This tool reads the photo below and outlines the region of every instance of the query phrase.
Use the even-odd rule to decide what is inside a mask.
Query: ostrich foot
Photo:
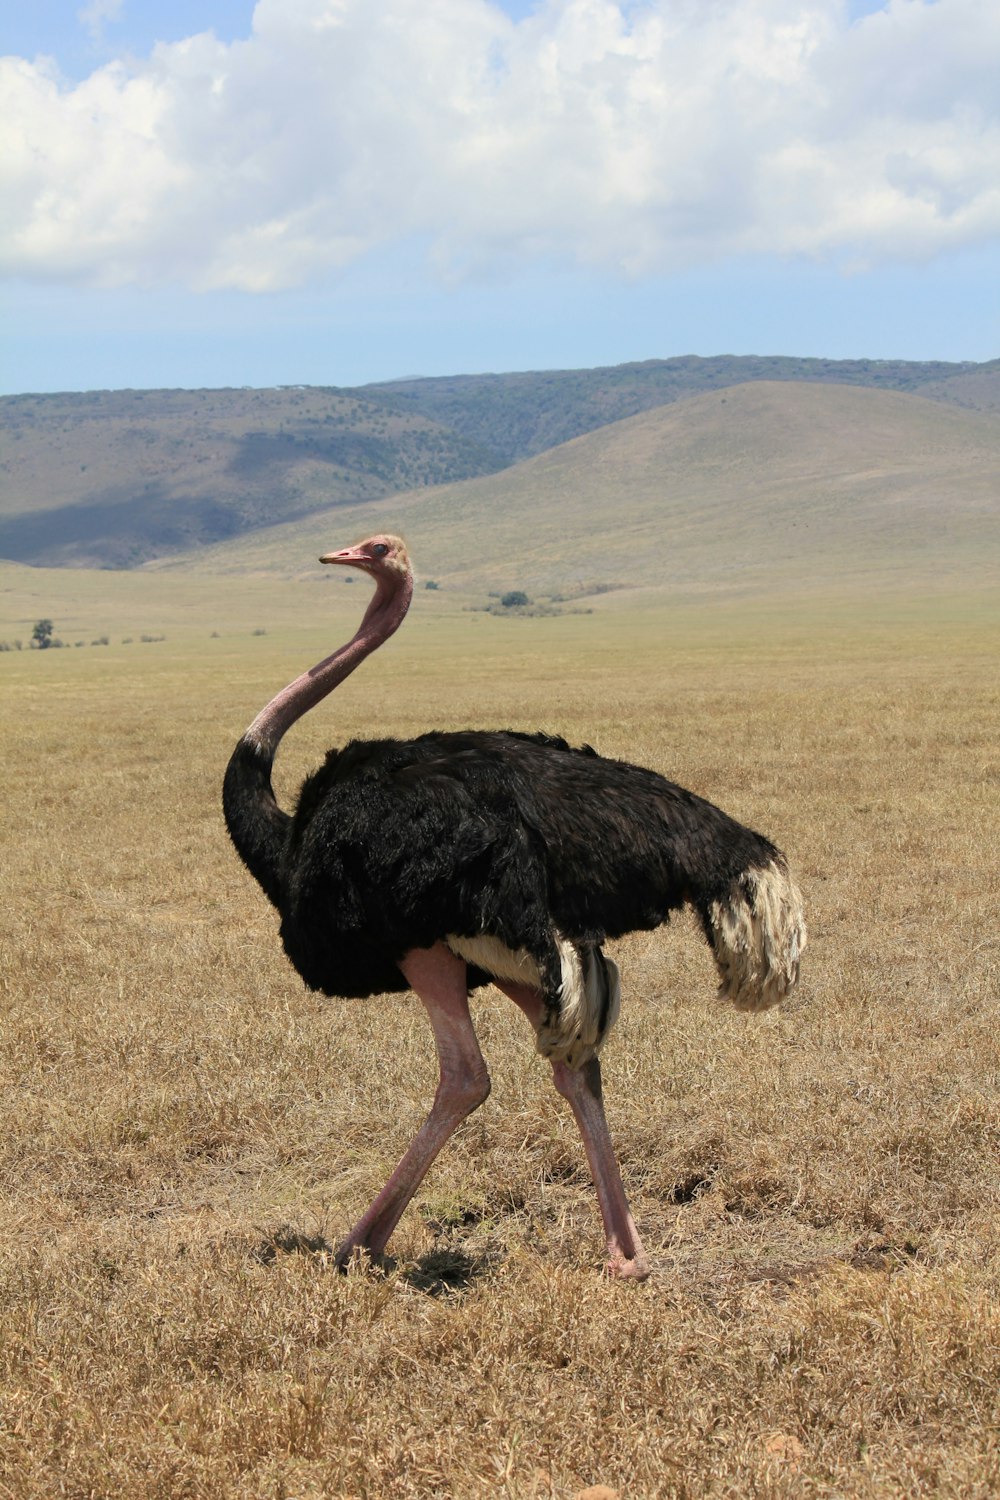
[[[644,1250],[640,1249],[630,1257],[618,1246],[609,1247],[608,1260],[606,1266],[606,1274],[611,1278],[616,1280],[641,1282],[647,1279],[651,1273],[651,1267]]]
[[[336,1271],[346,1274],[351,1268],[368,1269],[381,1263],[382,1257],[374,1257],[366,1245],[348,1238],[338,1246],[333,1256],[333,1264]]]

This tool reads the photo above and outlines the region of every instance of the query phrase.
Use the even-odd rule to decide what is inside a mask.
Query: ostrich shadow
[[[437,1245],[403,1268],[395,1258],[385,1255],[373,1259],[366,1256],[353,1263],[387,1276],[397,1271],[401,1282],[434,1298],[466,1291],[495,1266],[496,1256],[488,1252],[471,1254],[457,1246]],[[299,1254],[315,1258],[330,1269],[346,1274],[350,1266],[336,1267],[336,1248],[321,1235],[304,1233],[289,1225],[284,1225],[266,1235],[250,1253],[253,1261],[262,1266],[272,1266],[283,1255]]]

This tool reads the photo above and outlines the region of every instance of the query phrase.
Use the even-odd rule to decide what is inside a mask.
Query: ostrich
[[[620,1010],[619,971],[602,950],[604,939],[658,926],[686,902],[694,908],[718,964],[721,995],[743,1010],[762,1010],[784,998],[795,984],[805,935],[801,898],[779,849],[708,802],[650,771],[540,733],[432,731],[411,740],[351,741],[304,781],[294,815],[279,809],[270,782],[273,759],[284,733],[400,627],[412,600],[413,574],[404,542],[384,534],[321,557],[319,562],[359,569],[374,580],[375,592],[353,639],[283,689],[256,717],[234,749],[224,780],[224,817],[237,852],[280,914],[284,951],[307,985],[330,996],[357,997],[413,989],[427,1010],[437,1049],[440,1078],[431,1110],[389,1180],[335,1252],[341,1268],[361,1251],[377,1258],[438,1152],[463,1119],[485,1101],[491,1085],[470,1016],[469,991],[490,981],[515,1002],[535,1030],[538,1050],[551,1062],[554,1086],[572,1107],[591,1169],[606,1233],[609,1274],[641,1281],[650,1267],[626,1198],[603,1108],[599,1051]]]

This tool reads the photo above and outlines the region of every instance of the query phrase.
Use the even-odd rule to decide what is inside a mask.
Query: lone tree
[[[503,594],[501,598],[501,605],[505,608],[526,607],[530,602],[529,598],[526,593],[520,590],[512,590]]]
[[[54,626],[52,619],[41,619],[34,624],[32,635],[32,639],[37,649],[45,649],[51,646]]]

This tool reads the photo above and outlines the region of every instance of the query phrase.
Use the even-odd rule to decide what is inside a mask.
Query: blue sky
[[[362,382],[405,375],[594,365],[686,353],[777,353],[836,357],[984,359],[1000,355],[1000,11],[992,0],[893,0],[886,6],[830,0],[522,0],[239,0],[35,2],[6,10],[0,29],[4,198],[11,208],[2,244],[5,330],[0,390]]]

